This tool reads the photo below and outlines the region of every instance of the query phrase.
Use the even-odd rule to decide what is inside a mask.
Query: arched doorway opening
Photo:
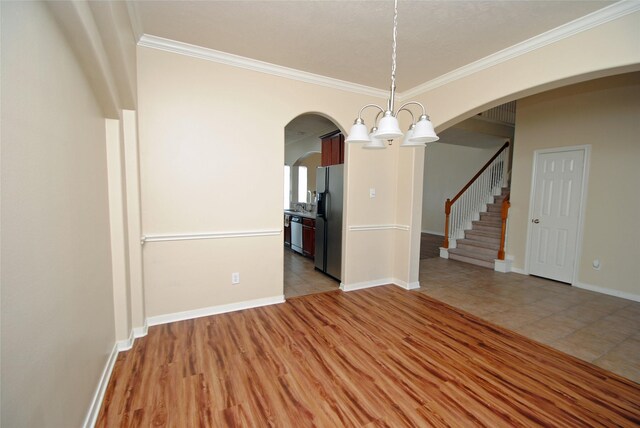
[[[343,172],[344,154],[343,137],[339,127],[334,121],[320,114],[314,113],[306,113],[296,117],[285,126],[284,175],[283,203],[284,215],[284,272],[284,294],[286,298],[315,293],[338,290],[341,268],[342,229],[341,225],[342,215],[343,181],[339,174]],[[331,152],[335,152],[335,164],[332,160]],[[329,220],[328,209],[333,214]]]

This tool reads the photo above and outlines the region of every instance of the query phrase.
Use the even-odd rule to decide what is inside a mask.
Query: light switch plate
[[[375,198],[376,196],[376,189],[374,188],[370,188],[369,190],[369,194],[370,198]]]

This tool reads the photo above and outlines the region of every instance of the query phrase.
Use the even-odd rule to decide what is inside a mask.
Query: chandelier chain
[[[398,9],[397,5],[399,0],[394,0],[394,10],[393,29],[392,52],[392,58],[391,81],[391,97],[389,101],[389,110],[393,110],[394,97],[395,93],[396,83],[396,59],[397,37],[397,23]]]
[[[397,117],[401,111],[406,111],[411,117],[411,124],[400,146],[405,147],[423,146],[427,143],[438,141],[438,137],[423,105],[416,101],[407,101],[396,110],[394,105],[395,101],[397,54],[398,0],[394,0],[391,65],[391,86],[386,110],[376,104],[367,104],[361,108],[345,142],[352,143],[366,143],[364,148],[371,149],[382,149],[386,147],[383,140],[387,140],[390,146],[394,139],[403,136]],[[375,108],[379,111],[374,120],[374,125],[369,133],[362,117],[363,111],[368,108]],[[421,114],[417,120],[412,111],[408,107],[413,105],[421,108]],[[377,121],[382,113],[383,117]]]

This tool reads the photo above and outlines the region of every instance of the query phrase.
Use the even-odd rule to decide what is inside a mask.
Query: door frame
[[[580,266],[580,260],[582,252],[584,229],[584,224],[590,164],[590,160],[591,144],[579,145],[549,148],[534,150],[531,177],[528,217],[527,218],[527,227],[524,270],[526,275],[530,275],[530,261],[532,233],[532,225],[531,220],[533,216],[535,193],[535,182],[538,163],[539,155],[543,154],[582,150],[584,153],[583,166],[582,187],[580,195],[580,201],[577,231],[575,260],[573,266],[573,271],[571,277],[571,286],[575,286],[578,281],[578,274]]]

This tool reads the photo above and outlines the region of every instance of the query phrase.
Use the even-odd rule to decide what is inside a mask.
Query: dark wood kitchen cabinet
[[[321,136],[321,166],[326,166],[340,164],[344,164],[344,135],[338,131],[333,131],[335,132]]]
[[[284,243],[285,247],[291,247],[291,228],[290,224],[287,224],[286,219],[286,218],[291,216],[285,215],[285,221],[284,219],[285,224],[284,229]]]
[[[315,220],[308,218],[303,218],[303,255],[313,258],[315,254]]]

